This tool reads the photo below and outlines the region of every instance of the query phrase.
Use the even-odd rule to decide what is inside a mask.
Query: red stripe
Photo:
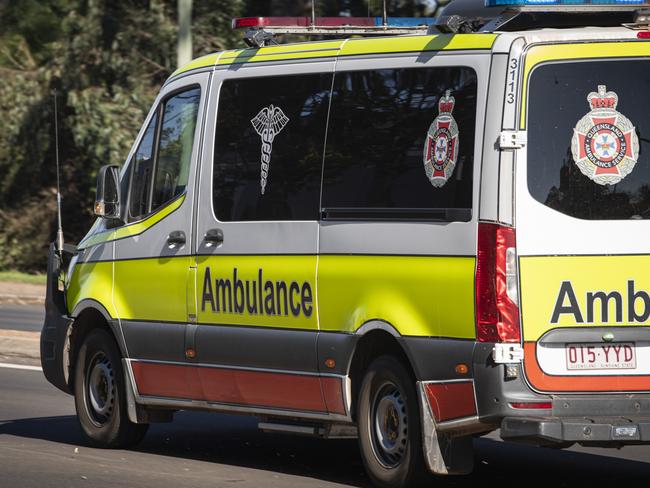
[[[173,365],[157,364],[133,362],[132,367],[138,391],[141,395],[159,396],[164,397],[190,399],[197,399],[201,397],[202,393],[202,389],[197,376],[192,369],[194,368]]]
[[[425,389],[431,409],[436,421],[444,421],[477,415],[474,390],[472,381],[461,381],[463,382],[439,383],[425,383]]]
[[[339,413],[345,414],[342,392],[342,384],[341,379],[283,373],[250,371],[185,365],[174,365],[140,362],[133,362],[133,370],[138,390],[141,395],[209,401],[222,403],[306,411]]]
[[[321,382],[323,394],[328,413],[344,415],[346,414],[342,387],[343,387],[343,383],[339,378],[326,377],[321,378]]]
[[[650,391],[650,376],[622,376],[553,376],[545,374],[538,363],[535,342],[525,342],[524,347],[524,357],[525,373],[528,380],[533,387],[542,392],[598,392],[615,391],[619,392],[628,391]]]

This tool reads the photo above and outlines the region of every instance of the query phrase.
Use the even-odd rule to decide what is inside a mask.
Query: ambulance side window
[[[216,217],[222,221],[315,220],[318,218],[322,156],[332,75],[325,73],[225,80],[221,86],[217,120],[213,175],[213,206]]]
[[[153,148],[158,116],[155,113],[148,126],[137,150],[132,160],[130,197],[129,208],[129,216],[131,220],[136,220],[147,213],[149,189],[153,170]]]
[[[477,77],[473,69],[465,67],[445,67],[441,68],[408,68],[345,72],[337,72],[334,81],[325,157],[323,188],[323,218],[351,218],[368,219],[379,218],[453,220],[467,220],[471,219],[473,163],[476,113]],[[442,162],[445,169],[432,171],[436,158]]]
[[[138,220],[159,208],[172,199],[184,192],[187,184],[200,97],[200,88],[196,87],[175,94],[163,102],[152,119],[133,158],[129,203],[129,221]],[[158,124],[159,117],[162,117],[162,123]]]
[[[199,87],[179,93],[171,98],[165,103],[160,134],[152,201],[152,210],[156,209],[183,192],[187,185],[197,117],[200,99],[200,90]]]

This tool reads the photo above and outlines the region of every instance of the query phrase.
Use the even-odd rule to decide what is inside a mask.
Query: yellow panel
[[[645,299],[650,291],[650,256],[570,256],[524,257],[520,258],[522,321],[525,341],[536,341],[548,330],[561,327],[650,325],[650,298]],[[606,321],[602,314],[603,295],[609,295]]]
[[[318,329],[315,277],[317,256],[261,255],[259,256],[199,256],[197,277],[198,307],[198,323],[263,326],[314,330]],[[260,301],[260,282],[263,286]],[[262,301],[265,307],[260,307]]]
[[[164,257],[160,258],[115,261],[115,278],[114,303],[120,318],[133,320],[187,322],[187,282],[192,258],[188,256],[173,258]]]
[[[341,56],[380,53],[413,52],[427,51],[458,50],[491,49],[496,38],[495,34],[456,34],[458,35],[416,36],[365,38],[358,38],[352,39],[343,46],[340,53]]]
[[[312,58],[337,56],[343,40],[329,41],[281,45],[258,48],[251,48],[239,50],[227,51],[222,54],[218,60],[217,65],[224,65],[240,63]]]
[[[209,67],[214,65],[219,57],[221,53],[215,53],[200,57],[183,66],[175,71],[171,76],[172,77],[191,70],[201,68]]]
[[[112,317],[116,317],[117,314],[112,304],[112,270],[113,262],[95,262],[93,263],[83,263],[77,264],[74,268],[67,291],[66,298],[69,313],[71,313],[79,302],[84,299],[92,299],[98,302],[105,307]]]
[[[424,35],[410,36],[367,38],[352,38],[347,41],[343,39],[326,41],[301,43],[235,50],[224,51],[199,58],[173,73],[172,77],[184,72],[203,67],[267,61],[277,61],[355,55],[386,53],[434,51],[447,50],[464,50],[491,49],[496,38],[496,34],[459,34],[455,35],[446,35],[428,36]]]
[[[179,208],[183,203],[186,195],[182,195],[143,220],[136,222],[111,230],[104,231],[90,236],[78,244],[78,251],[101,243],[108,242],[119,239],[139,235]]]
[[[437,336],[459,338],[475,338],[474,297],[474,283],[475,257],[410,257],[388,256],[338,256],[324,255],[319,258],[318,294],[321,330],[354,332],[366,322],[373,319],[380,319],[393,325],[402,335],[417,336]]]
[[[526,118],[527,88],[530,74],[534,67],[543,62],[601,58],[645,57],[650,55],[650,44],[645,41],[632,41],[630,42],[600,42],[573,44],[561,44],[534,46],[527,53],[525,58],[524,77],[525,81],[522,90],[522,106],[520,127],[525,130]]]

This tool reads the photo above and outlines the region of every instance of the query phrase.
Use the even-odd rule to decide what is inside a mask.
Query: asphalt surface
[[[104,450],[88,447],[82,437],[75,414],[73,399],[47,383],[41,372],[0,367],[0,487],[157,487],[305,487],[368,486],[355,441],[318,439],[261,433],[256,429],[256,418],[193,412],[178,412],[173,423],[152,425],[143,442],[133,450]],[[513,445],[501,442],[493,435],[475,440],[476,466],[474,474],[467,477],[439,478],[434,480],[436,486],[451,487],[490,486],[494,483],[518,486],[545,485],[555,487],[612,484],[628,486],[650,480],[650,446],[629,446],[619,450],[575,447],[564,451]]]
[[[45,314],[44,305],[22,305],[0,304],[0,329],[27,331],[40,332],[42,328]]]

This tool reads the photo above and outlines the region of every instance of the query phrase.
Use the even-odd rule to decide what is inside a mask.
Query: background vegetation
[[[123,162],[160,86],[176,67],[177,17],[177,0],[0,0],[0,220],[0,270],[41,271],[45,269],[47,245],[53,240],[56,229],[56,175],[52,91],[58,92],[64,231],[67,242],[78,242],[91,225],[96,173],[102,164]],[[309,15],[310,2],[302,0],[194,0],[192,16],[193,56],[244,45],[239,34],[231,30],[230,22],[233,17],[259,15]],[[321,0],[316,3],[319,15],[381,15],[381,0]],[[415,16],[430,15],[435,6],[434,0],[388,0],[388,15]]]

